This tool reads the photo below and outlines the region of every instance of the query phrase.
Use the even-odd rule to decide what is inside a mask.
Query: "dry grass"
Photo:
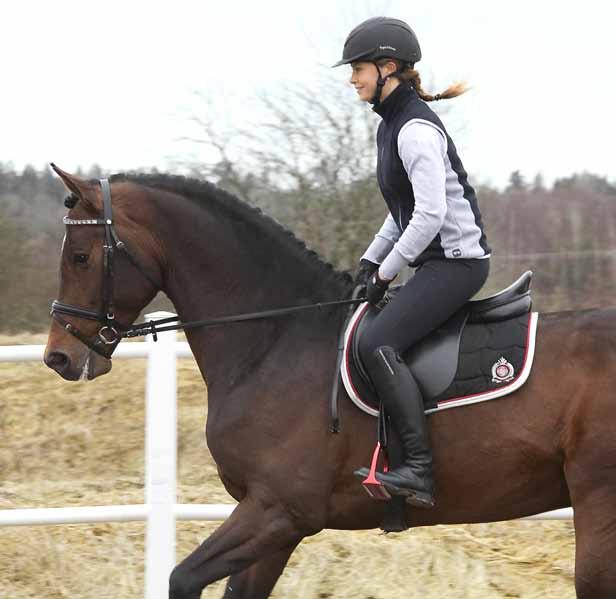
[[[575,598],[573,583],[574,533],[570,522],[517,522],[479,525],[438,526],[385,537],[377,531],[349,532],[326,531],[305,541],[298,547],[274,592],[276,598],[321,598],[388,599],[400,597],[470,599],[515,598]],[[40,364],[0,364],[0,466],[3,475],[0,487],[0,508],[143,503],[143,403],[145,363],[141,360],[116,361],[112,374],[90,383],[65,383]],[[144,525],[139,523],[0,528],[0,599],[61,598],[133,599],[143,596],[143,559]],[[219,481],[202,436],[207,408],[204,386],[192,361],[182,360],[178,362],[179,406],[179,502],[231,502]],[[178,556],[185,556],[216,527],[215,523],[178,523]],[[0,337],[0,344],[45,343],[45,337]],[[207,590],[203,597],[221,597],[221,583]]]

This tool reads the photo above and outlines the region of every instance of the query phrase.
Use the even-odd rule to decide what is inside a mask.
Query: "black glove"
[[[376,306],[381,301],[384,296],[386,291],[391,281],[380,280],[377,269],[368,281],[366,292],[366,297],[369,304]]]
[[[355,286],[365,286],[372,275],[378,269],[379,265],[372,262],[366,259],[361,259],[357,273],[355,279]]]

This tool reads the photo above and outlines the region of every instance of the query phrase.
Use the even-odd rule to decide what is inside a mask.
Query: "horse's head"
[[[52,308],[53,320],[44,357],[45,363],[67,380],[92,379],[111,370],[111,355],[121,338],[121,331],[129,326],[161,287],[162,271],[157,243],[147,228],[143,202],[133,202],[136,196],[141,195],[138,187],[130,183],[115,183],[113,190],[113,208],[111,204],[111,191],[106,180],[88,181],[67,173],[52,165],[71,194],[65,202],[70,211],[64,219],[66,230],[61,256],[59,299],[54,302]]]

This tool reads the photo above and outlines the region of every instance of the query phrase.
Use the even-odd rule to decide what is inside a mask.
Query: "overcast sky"
[[[192,132],[187,116],[204,108],[192,92],[213,96],[227,123],[245,123],[254,93],[264,89],[273,94],[286,80],[311,84],[324,77],[325,67],[338,60],[347,31],[364,18],[381,14],[405,19],[419,36],[424,58],[417,66],[429,91],[440,91],[455,80],[466,79],[474,88],[464,96],[446,103],[453,108],[444,121],[459,148],[465,167],[477,179],[503,186],[512,170],[519,169],[530,179],[540,170],[548,180],[586,170],[615,180],[616,96],[616,3],[611,0],[519,0],[515,3],[486,0],[395,1],[317,0],[298,2],[289,0],[111,1],[43,1],[21,0],[3,4],[0,25],[2,99],[0,115],[0,162],[11,162],[18,168],[29,162],[39,168],[52,160],[67,170],[96,163],[115,171],[155,166],[162,170],[172,169],[175,159],[199,152],[177,138]],[[336,74],[344,87],[349,70],[342,66]],[[357,101],[349,89],[348,103]]]

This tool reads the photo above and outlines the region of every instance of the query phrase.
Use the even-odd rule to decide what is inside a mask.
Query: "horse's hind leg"
[[[616,437],[614,433],[611,381],[607,381],[603,388],[594,388],[591,396],[584,396],[574,408],[562,436],[565,454],[564,471],[574,512],[575,535],[576,539],[575,584],[578,599],[612,599],[616,597]]]
[[[169,594],[170,599],[199,599],[204,588],[213,582],[248,569],[257,562],[279,553],[288,547],[288,554],[284,560],[280,559],[279,568],[281,572],[292,549],[304,535],[297,529],[287,511],[279,504],[267,503],[246,497],[238,506],[230,517],[213,534],[174,569],[171,575]],[[270,581],[273,588],[280,572]]]
[[[295,543],[288,547],[260,560],[245,570],[231,576],[226,587],[223,599],[267,599],[283,571],[289,559],[297,544]]]
[[[578,599],[613,599],[616,595],[616,486],[590,489],[584,497],[573,498],[576,542],[575,577],[575,585]]]

